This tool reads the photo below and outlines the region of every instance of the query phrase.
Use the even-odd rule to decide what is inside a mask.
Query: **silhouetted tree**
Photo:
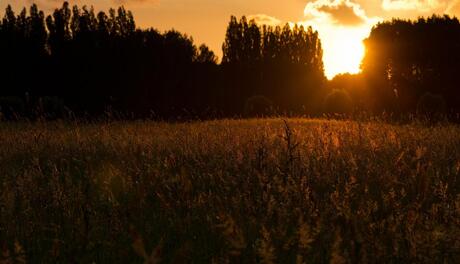
[[[160,32],[154,29],[137,29],[133,15],[122,7],[95,14],[93,7],[71,6],[66,2],[47,16],[34,3],[27,12],[26,8],[16,15],[9,5],[0,24],[0,77],[2,81],[0,96],[14,96],[24,102],[25,108],[21,113],[32,117],[43,115],[52,118],[62,117],[69,108],[77,115],[90,116],[102,114],[108,109],[121,112],[126,116],[192,117],[206,118],[212,115],[243,115],[249,98],[260,94],[283,111],[302,112],[306,104],[311,111],[313,103],[322,95],[325,81],[322,60],[322,47],[316,31],[299,26],[272,27],[258,24],[243,17],[239,20],[231,16],[223,48],[222,64],[217,66],[218,58],[206,45],[196,46],[192,38],[175,30]]]
[[[313,31],[310,26],[306,31],[303,26],[285,24],[283,28],[264,25],[259,26],[253,21],[249,21],[243,16],[239,21],[232,16],[229,23],[223,48],[223,66],[224,76],[229,79],[225,83],[228,91],[233,91],[229,96],[234,103],[236,112],[242,101],[255,95],[263,95],[273,101],[275,105],[283,111],[287,111],[300,113],[307,107],[313,110],[313,106],[319,99],[319,95],[325,81],[322,59],[322,50],[321,43],[318,37],[318,33]]]
[[[368,88],[363,74],[352,74],[347,73],[343,74],[340,74],[336,76],[328,82],[326,95],[335,90],[344,90],[350,97],[353,102],[354,107],[358,110],[365,111],[371,108],[370,102],[369,86]]]
[[[367,51],[362,66],[363,71],[373,95],[375,109],[380,111],[384,109],[392,111],[411,112],[415,111],[419,98],[424,94],[429,92],[443,95],[447,100],[448,108],[456,111],[460,110],[460,94],[458,88],[458,77],[460,73],[460,24],[457,18],[452,18],[448,16],[434,16],[427,18],[420,18],[414,21],[396,19],[378,24],[373,29],[369,37],[365,42]]]
[[[216,64],[218,59],[214,53],[214,52],[210,50],[207,46],[203,44],[199,47],[199,51],[195,61],[199,63],[205,63]]]

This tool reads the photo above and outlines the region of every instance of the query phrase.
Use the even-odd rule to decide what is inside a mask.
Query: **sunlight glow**
[[[350,73],[355,74],[360,72],[360,65],[365,53],[365,49],[362,41],[368,36],[369,30],[361,28],[348,28],[332,27],[320,34],[323,44],[324,53],[323,58],[326,77],[331,80],[336,75],[342,73]]]
[[[363,42],[369,35],[372,27],[376,22],[374,23],[365,24],[358,27],[347,27],[326,23],[317,23],[313,25],[314,29],[318,30],[323,49],[323,60],[326,77],[330,80],[335,76],[342,73],[350,73],[354,74],[359,73],[362,60],[365,54],[365,48]],[[312,23],[300,23],[306,26],[310,25]]]
[[[353,1],[345,0],[317,0],[306,5],[304,12],[307,19],[300,23],[306,26],[311,25],[315,31],[317,30],[322,43],[323,51],[323,60],[326,78],[331,79],[338,74],[345,73],[350,73],[355,74],[360,72],[361,62],[365,54],[365,48],[363,42],[369,35],[373,25],[382,20],[380,17],[368,17],[365,13],[361,6]]]

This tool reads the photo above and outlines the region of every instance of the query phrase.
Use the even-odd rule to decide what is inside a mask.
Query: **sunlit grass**
[[[252,120],[229,120],[175,124],[155,122],[116,122],[92,124],[52,123],[0,123],[0,246],[2,259],[33,262],[124,263],[128,262],[159,261],[179,263],[274,262],[282,263],[395,262],[409,263],[424,262],[458,263],[460,248],[460,128],[450,124],[427,127],[418,124],[397,126],[379,122],[334,121],[291,119],[286,123],[281,120],[256,119]]]

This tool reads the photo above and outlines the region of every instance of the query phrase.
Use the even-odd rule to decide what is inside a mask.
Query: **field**
[[[367,122],[288,119],[253,119],[182,123],[140,122],[105,122],[91,124],[62,122],[24,123],[0,123],[0,263],[42,262],[65,263],[356,263],[460,263],[460,127],[452,124],[429,126],[419,124],[393,125],[377,121]]]

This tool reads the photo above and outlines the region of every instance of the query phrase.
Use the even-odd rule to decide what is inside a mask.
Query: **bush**
[[[342,90],[335,89],[326,96],[324,104],[324,109],[325,113],[332,114],[346,114],[351,113],[353,106],[352,101],[349,95],[346,91]]]
[[[25,111],[25,104],[23,100],[19,97],[15,96],[7,96],[5,97],[0,97],[0,115],[2,118],[9,119],[16,119],[21,116],[24,115]]]
[[[444,99],[442,95],[433,94],[429,93],[425,93],[419,100],[417,106],[417,117],[425,119],[429,121],[439,121],[443,117],[446,112],[446,104]]]
[[[265,96],[257,95],[258,96],[254,96],[247,99],[245,105],[245,114],[246,116],[255,117],[268,116],[272,114],[273,114],[273,105],[271,101],[266,97]]]
[[[38,101],[38,112],[44,117],[52,119],[57,118],[63,117],[65,115],[66,111],[65,105],[63,100],[61,98],[53,96],[47,96],[40,98]]]

